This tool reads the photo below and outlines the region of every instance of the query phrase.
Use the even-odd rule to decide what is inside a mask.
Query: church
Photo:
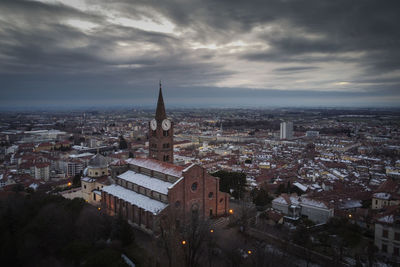
[[[173,144],[174,122],[166,116],[162,91],[160,83],[159,93],[155,117],[149,123],[149,153],[148,158],[131,158],[124,161],[119,161],[111,165],[111,174],[116,183],[103,187],[101,201],[103,210],[112,215],[120,214],[133,224],[149,232],[156,232],[161,216],[173,214],[183,222],[194,214],[205,218],[226,215],[229,209],[229,194],[219,191],[219,178],[209,175],[203,167],[195,164],[185,168],[173,164]]]

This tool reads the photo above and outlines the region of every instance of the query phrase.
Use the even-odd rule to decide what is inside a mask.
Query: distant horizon
[[[252,110],[297,110],[301,109],[308,110],[340,110],[347,111],[366,110],[389,111],[400,111],[400,106],[299,106],[228,106],[230,105],[222,106],[208,106],[196,107],[188,105],[170,105],[166,107],[166,111],[191,110],[195,111],[198,110],[233,110],[237,109]],[[83,112],[106,111],[138,110],[151,112],[155,110],[156,106],[154,105],[114,105],[106,106],[103,105],[99,106],[46,106],[36,106],[28,107],[30,106],[9,108],[0,107],[0,113],[15,112]]]

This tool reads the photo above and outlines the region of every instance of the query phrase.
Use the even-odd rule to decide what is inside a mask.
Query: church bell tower
[[[155,118],[149,122],[149,158],[157,159],[157,160],[165,162],[173,163],[173,122],[167,118],[165,110],[163,98],[162,94],[161,81],[160,82],[159,94],[156,111]]]

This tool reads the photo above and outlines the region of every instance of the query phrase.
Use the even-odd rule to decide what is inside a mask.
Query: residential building
[[[397,205],[396,207],[390,207],[388,210],[377,216],[375,226],[374,242],[376,246],[382,254],[391,259],[395,262],[400,262],[400,209]]]
[[[309,197],[293,195],[282,194],[277,198],[272,201],[272,208],[276,209],[286,215],[286,218],[292,220],[296,220],[302,217],[306,217],[312,221],[316,223],[326,223],[334,214],[334,208],[328,204],[324,202],[319,200],[315,200]]]
[[[34,178],[37,179],[41,179],[45,181],[48,181],[50,176],[50,163],[46,162],[41,162],[43,163],[36,163],[34,166]]]
[[[293,122],[281,122],[280,127],[280,139],[285,139],[289,140],[293,138]]]

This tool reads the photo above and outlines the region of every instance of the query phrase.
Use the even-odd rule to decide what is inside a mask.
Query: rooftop
[[[173,183],[166,182],[156,178],[153,178],[144,174],[134,172],[134,171],[129,170],[118,176],[118,178],[125,180],[138,185],[163,194],[168,194],[168,189],[172,184]]]
[[[124,200],[130,203],[147,211],[152,212],[155,216],[165,208],[168,205],[164,203],[150,198],[146,196],[139,194],[131,190],[125,188],[118,185],[113,185],[107,186],[102,188],[103,191]]]
[[[179,178],[182,176],[183,167],[174,165],[174,164],[159,161],[154,159],[134,158],[130,158],[125,161],[129,163],[129,164],[138,166],[144,168],[145,168],[158,172]]]

